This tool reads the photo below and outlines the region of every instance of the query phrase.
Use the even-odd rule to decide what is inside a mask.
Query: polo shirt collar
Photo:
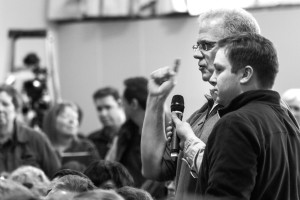
[[[26,132],[27,131],[22,131],[22,127],[23,125],[19,122],[16,121],[18,120],[15,120],[14,125],[14,134],[16,141],[20,143],[24,143],[28,142],[29,138]]]

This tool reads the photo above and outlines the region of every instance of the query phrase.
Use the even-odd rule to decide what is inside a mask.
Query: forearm
[[[165,131],[164,107],[164,100],[154,96],[149,96],[148,98],[147,105],[142,132],[141,143],[142,168],[144,176],[151,179],[155,179],[159,177],[161,172],[162,166],[162,161],[167,141]]]

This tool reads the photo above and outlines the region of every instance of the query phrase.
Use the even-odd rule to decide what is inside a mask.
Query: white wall
[[[11,29],[42,29],[47,27],[45,15],[46,5],[46,0],[8,0],[0,1],[0,57],[1,55],[0,64],[0,79],[2,83],[7,74],[8,70],[8,66],[10,55],[9,48],[10,50],[10,43],[8,39],[8,31]],[[35,51],[42,52],[40,56],[43,64],[44,62],[44,49],[41,40],[31,40],[27,39],[23,40],[20,39],[16,44],[15,59],[16,64],[22,64],[22,60],[25,54],[30,51]]]
[[[158,19],[86,22],[61,24],[57,26],[57,31],[59,46],[60,71],[63,97],[74,100],[83,107],[85,113],[82,129],[86,134],[97,127],[99,123],[97,119],[91,96],[96,89],[107,85],[117,86],[122,92],[124,79],[132,76],[143,75],[148,77],[151,72],[161,66],[173,64],[175,58],[182,58],[178,84],[173,93],[181,94],[185,97],[186,109],[184,117],[188,116],[205,101],[203,96],[208,90],[209,85],[202,82],[201,75],[198,70],[197,61],[193,59],[191,46],[195,43],[197,32],[196,17],[180,17],[178,18],[162,18]],[[298,58],[300,49],[300,7],[289,9],[280,9],[251,11],[260,24],[264,35],[273,41],[278,50],[280,65],[280,71],[274,88],[281,93],[289,87],[300,87],[299,72],[300,62]]]
[[[186,104],[191,106],[187,106],[186,113],[190,113],[195,107],[199,107],[203,102],[203,98],[201,95],[203,91],[207,91],[206,86],[201,80],[201,76],[197,66],[197,61],[193,59],[191,47],[195,40],[197,33],[197,26],[195,18],[184,17],[186,18],[162,19],[157,19],[133,21],[97,22],[64,24],[59,26],[57,30],[59,46],[60,74],[61,76],[62,96],[74,100],[83,107],[85,114],[82,128],[87,132],[97,128],[98,121],[92,99],[92,94],[97,88],[109,85],[115,86],[122,91],[123,87],[123,80],[129,77],[142,75],[148,77],[151,72],[161,66],[173,64],[175,58],[182,58],[178,87],[173,91],[185,96]],[[197,88],[192,86],[197,84]]]

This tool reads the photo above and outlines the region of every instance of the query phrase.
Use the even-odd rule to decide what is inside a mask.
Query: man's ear
[[[248,65],[247,67],[246,65],[246,67],[242,69],[241,73],[243,73],[241,78],[240,83],[244,84],[249,82],[253,76],[254,72],[253,68],[252,67]]]

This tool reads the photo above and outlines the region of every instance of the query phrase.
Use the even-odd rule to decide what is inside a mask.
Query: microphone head
[[[171,111],[179,111],[183,113],[184,109],[184,100],[183,96],[179,95],[174,95],[171,102]]]

